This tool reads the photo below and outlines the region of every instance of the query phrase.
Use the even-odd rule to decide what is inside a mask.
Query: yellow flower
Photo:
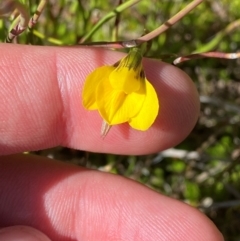
[[[142,57],[141,52],[137,47],[130,50],[129,54],[113,66],[103,66],[96,69],[88,75],[83,90],[83,104],[86,109],[91,110],[98,110],[105,123],[110,126],[128,122],[131,127],[138,130],[145,131],[152,125],[156,118],[159,110],[159,103],[155,90],[148,80],[145,77],[142,65]]]

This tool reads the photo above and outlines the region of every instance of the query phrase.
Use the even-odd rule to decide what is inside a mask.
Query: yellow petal
[[[113,89],[109,81],[105,81],[100,82],[97,89],[97,96],[96,94],[98,108],[99,112],[102,117],[109,125],[113,125],[122,123],[127,122],[139,112],[143,104],[145,97],[145,95],[141,93],[133,93],[128,95],[121,91]]]
[[[111,84],[114,89],[121,90],[127,94],[138,91],[145,80],[145,77],[142,65],[142,57],[141,50],[138,48],[134,48],[130,50],[130,51],[120,62],[115,65],[116,69],[111,73],[109,77],[110,81]]]
[[[130,69],[127,67],[121,67],[117,68],[111,73],[109,77],[110,81],[111,84],[114,89],[123,91],[124,92],[127,94],[129,94],[138,90],[139,90],[140,86],[140,85],[144,83],[144,78],[141,78],[139,71],[139,69],[136,70],[132,68]]]
[[[82,95],[83,101],[83,105],[86,109],[91,110],[97,109],[96,98],[96,91],[97,87],[100,82],[109,78],[109,74],[115,69],[115,67],[109,66],[103,66],[99,68],[98,68],[88,75],[85,82],[83,89]]]
[[[152,85],[146,79],[146,97],[142,107],[138,114],[129,121],[130,126],[135,129],[144,131],[150,128],[151,124],[152,125],[156,118],[158,114],[159,108],[159,103],[157,95]]]

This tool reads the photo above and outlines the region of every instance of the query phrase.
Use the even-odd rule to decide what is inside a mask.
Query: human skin
[[[125,55],[121,53],[106,50],[69,47],[44,47],[0,44],[0,124],[0,196],[0,240],[10,241],[15,240],[52,240],[65,241],[100,240],[176,240],[193,241],[198,240],[211,241],[224,240],[215,226],[205,215],[188,205],[160,194],[134,181],[119,176],[88,169],[37,156],[16,154],[28,150],[37,150],[60,145],[78,149],[96,152],[136,155],[158,152],[181,142],[191,131],[197,120],[199,109],[199,98],[194,85],[188,76],[176,67],[154,60],[144,60],[144,68],[148,79],[154,86],[158,94],[161,108],[158,116],[152,127],[146,132],[137,131],[124,124],[112,127],[109,133],[104,139],[100,137],[101,119],[97,111],[86,111],[81,104],[81,92],[86,76],[98,66],[113,64]]]

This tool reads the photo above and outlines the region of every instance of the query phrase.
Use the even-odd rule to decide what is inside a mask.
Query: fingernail
[[[9,241],[51,241],[46,235],[39,231],[31,227],[25,226],[10,226],[12,227],[8,227],[0,229],[0,240]]]

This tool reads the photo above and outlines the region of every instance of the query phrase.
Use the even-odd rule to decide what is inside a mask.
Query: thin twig
[[[195,8],[205,0],[194,0],[183,9],[167,21],[159,27],[153,31],[137,39],[137,40],[135,41],[144,42],[148,41],[158,36],[162,33],[164,32],[181,19],[187,14]]]
[[[120,16],[121,18],[120,13],[117,13],[116,16],[114,26],[114,28],[112,32],[112,41],[117,41],[119,32]],[[119,0],[118,5],[118,6],[122,4],[122,0]]]
[[[45,6],[47,2],[47,0],[41,0],[38,6],[36,11],[33,16],[30,20],[28,24],[28,28],[31,30],[36,24]]]
[[[15,37],[19,35],[26,29],[30,18],[27,10],[24,6],[24,5],[17,1],[12,0],[8,0],[6,4],[1,10],[6,12],[10,12],[16,9],[19,11],[20,15],[16,18],[14,22],[11,30],[9,31],[8,36],[7,36],[5,41],[8,43],[12,42]],[[1,11],[0,13],[1,15]]]
[[[116,41],[112,42],[104,41],[96,42],[92,42],[79,44],[77,45],[86,46],[91,46],[103,48],[113,48],[118,49],[127,48],[131,48],[139,46],[139,43],[134,40],[131,40],[127,41]]]
[[[81,41],[80,45],[89,46],[99,47],[116,48],[129,48],[136,47],[154,38],[162,33],[168,29],[174,24],[177,22],[192,10],[198,6],[198,5],[204,1],[205,0],[195,0],[192,2],[162,25],[156,29],[149,33],[137,39],[125,41],[109,42],[99,42],[83,43],[91,36],[88,36],[90,33],[84,37]],[[111,15],[111,18],[117,14],[115,13],[117,12],[112,12],[107,15],[104,19],[100,20],[98,24],[96,25],[94,29],[100,27],[104,22],[108,20],[107,16],[111,14],[113,14],[113,16]],[[135,1],[136,4],[139,1]],[[121,4],[119,7],[122,6]]]
[[[200,53],[194,54],[183,56],[176,58],[173,62],[174,65],[176,65],[180,63],[194,59],[207,58],[213,58],[230,59],[236,59],[240,58],[240,52],[238,53],[233,53],[215,52],[207,52],[205,53]]]

